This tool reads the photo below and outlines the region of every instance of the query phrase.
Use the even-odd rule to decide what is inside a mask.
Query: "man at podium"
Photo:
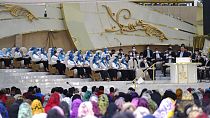
[[[180,51],[178,52],[177,57],[189,57],[190,55],[186,48],[185,49],[185,45],[183,43],[180,48]]]

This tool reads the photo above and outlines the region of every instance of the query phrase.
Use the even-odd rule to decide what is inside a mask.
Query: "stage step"
[[[21,73],[33,71],[30,69],[0,69],[0,73]]]
[[[89,78],[84,79],[76,78],[68,78],[64,75],[50,75],[49,76],[47,72],[29,72],[32,70],[28,69],[0,69],[0,88],[6,88],[10,87],[15,86],[21,89],[23,93],[27,91],[28,87],[37,85],[36,86],[40,87],[43,93],[49,93],[53,87],[59,86],[64,88],[67,89],[71,87],[72,86],[79,88],[79,89],[84,86],[88,86],[88,87],[90,91],[92,86],[103,86],[105,87],[105,91],[108,92],[110,87],[112,87],[112,86],[117,88],[121,91],[126,92],[130,86],[134,87],[135,86],[131,83],[133,82],[125,81],[112,81],[108,82],[102,81],[94,81],[94,82]],[[160,72],[161,71],[157,72],[156,81],[145,81],[145,82],[141,84],[136,86],[136,90],[139,94],[143,88],[152,89],[156,89],[162,91],[169,89],[175,90],[177,87],[185,89],[189,87],[197,87],[195,88],[202,87],[208,87],[210,83],[206,83],[186,84],[176,84],[170,83],[169,77],[163,77]],[[67,81],[70,84],[66,84]]]

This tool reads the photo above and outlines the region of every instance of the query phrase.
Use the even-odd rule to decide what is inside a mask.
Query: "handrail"
[[[142,72],[140,76],[144,74],[145,74],[145,72],[151,68],[153,69],[153,76],[152,81],[154,81],[155,75],[154,70],[155,72],[155,67],[156,63],[153,64],[145,69],[143,72],[143,74]],[[134,84],[136,90],[136,83],[138,79],[139,78],[135,78],[131,83],[126,83],[126,85],[129,84]]]

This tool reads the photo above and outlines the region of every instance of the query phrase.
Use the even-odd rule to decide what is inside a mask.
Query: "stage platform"
[[[92,85],[93,86],[105,86],[105,91],[108,92],[110,87],[114,87],[119,89],[120,91],[127,92],[128,88],[132,86],[133,88],[134,86],[131,81],[93,81],[92,82],[90,78],[83,79],[77,78],[68,78],[67,79],[65,75],[50,75],[49,76],[47,72],[29,72],[32,70],[28,69],[0,69],[0,88],[5,88],[15,86],[21,89],[23,91],[21,92],[26,92],[28,87],[31,86],[35,86],[35,85],[41,88],[42,89],[42,93],[48,93],[50,92],[52,87],[54,87],[59,86],[64,88],[68,88],[72,86],[79,88],[83,86],[87,86],[91,90]],[[161,92],[165,91],[166,89],[170,89],[174,90],[178,88],[186,89],[190,87],[197,88],[205,88],[210,87],[210,85],[207,80],[207,82],[198,83],[194,84],[180,84],[170,83],[170,78],[159,77],[157,80],[153,81],[144,81],[144,83],[136,85],[136,90],[139,94],[140,93],[142,89],[146,88],[149,89],[156,89],[160,91]],[[70,82],[67,85],[66,82]]]

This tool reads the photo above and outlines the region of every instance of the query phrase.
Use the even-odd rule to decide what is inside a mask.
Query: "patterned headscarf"
[[[123,97],[119,97],[119,98],[115,100],[115,104],[116,104],[119,110],[121,110],[123,106],[123,105],[125,102],[124,98]]]
[[[26,104],[25,102],[21,104],[19,108],[18,114],[18,118],[32,118],[32,112],[31,107],[27,102]]]
[[[93,101],[97,103],[98,103],[98,97],[96,95],[92,95],[89,100],[89,101],[93,102]]]
[[[17,118],[18,116],[19,107],[22,102],[21,100],[18,100],[16,101],[10,106],[8,110],[9,116],[11,118]]]
[[[84,100],[82,101],[89,101],[89,100],[91,96],[91,92],[90,91],[86,91],[82,99]]]
[[[148,108],[149,106],[149,111],[152,113],[154,113],[158,106],[157,105],[152,99],[149,99],[147,100],[149,105]]]
[[[70,108],[68,103],[64,101],[62,101],[59,106],[59,107],[63,109],[64,114],[66,118],[70,118],[70,109],[68,108]]]
[[[135,117],[136,118],[143,118],[145,116],[150,114],[149,110],[147,108],[143,107],[138,107],[133,113],[133,114]]]
[[[109,101],[107,95],[103,94],[99,96],[98,103],[101,114],[104,115],[106,111],[109,104]]]
[[[71,109],[71,99],[69,97],[65,97],[61,100],[64,101],[67,103],[68,103],[68,104]]]
[[[131,103],[137,108],[137,107],[141,106],[146,108],[150,108],[148,107],[149,105],[146,99],[144,98],[134,98]]]
[[[118,109],[116,104],[114,103],[110,103],[105,114],[105,118],[112,118],[115,113],[117,113],[117,111]]]
[[[80,104],[78,111],[78,117],[81,118],[89,116],[94,116],[93,107],[91,102],[84,102]]]
[[[124,104],[123,105],[123,106],[121,110],[123,112],[131,112],[135,111],[136,108],[132,103],[128,102]]]
[[[167,98],[163,99],[159,107],[154,113],[153,115],[157,118],[168,118],[169,116],[168,115],[172,112],[173,112],[175,107],[175,103],[174,100],[173,100],[170,98]]]
[[[3,104],[3,103],[0,102],[0,113],[2,117],[3,118],[9,118],[8,112],[6,108]]]
[[[42,106],[41,102],[38,100],[37,99],[33,100],[33,102],[31,104],[32,113],[33,115],[37,114],[44,113],[44,108]]]
[[[77,118],[78,114],[78,111],[80,104],[83,102],[79,99],[75,99],[75,101],[74,99],[72,103],[70,116],[72,118]]]
[[[47,113],[52,107],[57,106],[60,104],[60,97],[58,93],[56,92],[51,95],[49,100],[45,107],[45,112]]]
[[[98,105],[98,103],[94,101],[91,101],[91,102],[93,106],[93,110],[94,114],[96,117],[100,117],[101,116],[100,111]]]

